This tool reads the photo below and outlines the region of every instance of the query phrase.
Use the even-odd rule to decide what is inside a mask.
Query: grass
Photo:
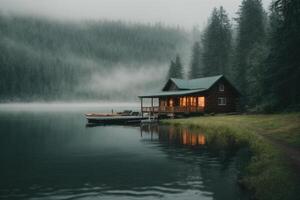
[[[199,128],[204,131],[208,135],[216,135],[220,137],[234,138],[236,143],[244,146],[248,146],[252,155],[248,165],[245,167],[242,179],[242,183],[253,193],[255,198],[262,200],[275,200],[294,199],[298,198],[300,186],[295,174],[298,172],[292,170],[290,164],[282,152],[262,137],[265,135],[295,148],[299,148],[300,144],[300,113],[295,113],[293,114],[259,115],[243,115],[221,116],[197,117],[183,119],[165,120],[161,123],[176,125],[177,126],[186,126],[195,128]]]

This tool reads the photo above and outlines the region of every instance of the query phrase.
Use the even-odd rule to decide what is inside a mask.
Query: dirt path
[[[279,140],[275,139],[268,135],[264,134],[260,134],[261,136],[270,142],[275,146],[278,147],[291,162],[292,165],[297,171],[298,176],[300,177],[300,149],[293,147]]]
[[[266,131],[259,129],[254,129],[253,126],[246,126],[249,130],[253,130],[256,133],[261,137],[265,139],[273,145],[281,150],[286,157],[291,163],[292,167],[294,168],[300,179],[300,149],[295,147],[293,147],[285,142],[284,142],[281,140],[276,139],[271,136],[271,134],[267,134],[263,133]]]

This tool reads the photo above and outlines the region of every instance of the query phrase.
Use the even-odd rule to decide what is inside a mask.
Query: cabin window
[[[170,99],[169,102],[169,106],[172,107],[174,106],[174,102],[173,99]]]
[[[181,107],[185,107],[186,105],[186,97],[181,97],[180,100],[180,105]]]
[[[219,91],[224,91],[224,84],[219,84]]]
[[[226,97],[219,97],[218,100],[218,105],[222,106],[226,105]]]
[[[197,106],[197,102],[195,101],[197,101],[196,97],[186,97],[187,99],[187,103],[186,101],[187,105],[188,106]]]
[[[198,97],[198,107],[205,107],[205,97]]]
[[[189,97],[189,105],[192,106],[197,106],[196,97]]]

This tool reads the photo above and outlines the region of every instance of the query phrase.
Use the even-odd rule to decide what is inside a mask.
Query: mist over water
[[[120,112],[124,110],[131,110],[138,111],[140,108],[140,103],[136,101],[136,102],[93,102],[48,102],[14,103],[0,103],[0,113],[8,113],[15,112],[13,113],[26,112],[32,113],[45,112],[51,112],[55,113],[66,112],[76,112],[84,118],[83,114],[89,112],[98,112],[111,113],[112,111],[116,112]]]

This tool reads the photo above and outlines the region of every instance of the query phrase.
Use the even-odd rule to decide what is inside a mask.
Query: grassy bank
[[[245,172],[242,178],[242,182],[246,187],[252,191],[255,197],[262,200],[269,199],[275,200],[294,199],[299,197],[299,183],[297,179],[297,171],[292,169],[290,162],[284,153],[261,136],[267,135],[270,138],[275,139],[294,148],[299,148],[300,144],[300,113],[295,114],[261,115],[245,115],[223,116],[197,117],[184,119],[164,120],[163,123],[181,126],[186,126],[199,128],[205,132],[208,136],[213,135],[218,135],[224,138],[234,138],[235,142],[236,143],[250,148],[252,156],[250,162],[244,170]]]

